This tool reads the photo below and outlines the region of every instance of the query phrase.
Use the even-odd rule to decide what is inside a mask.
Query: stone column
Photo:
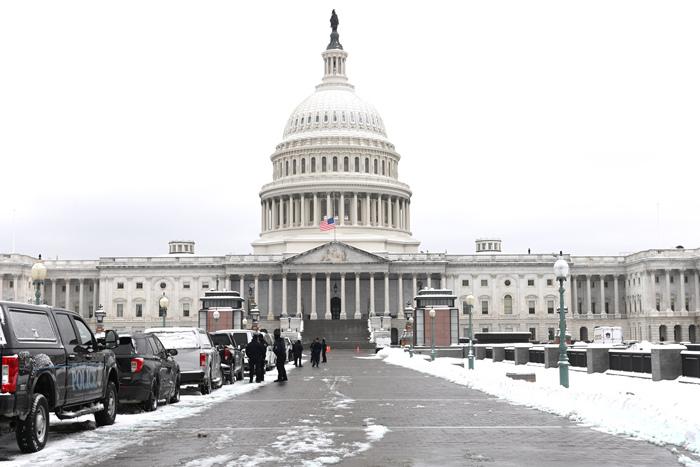
[[[685,273],[683,269],[679,269],[679,277],[680,299],[680,310],[682,311],[686,311],[685,301],[686,297],[685,288]]]
[[[446,288],[445,275],[441,274],[440,275],[440,287],[441,289],[445,289]]]
[[[374,312],[374,298],[375,294],[374,283],[374,273],[369,273],[370,283],[370,303],[368,312],[371,317],[373,310]]]
[[[700,310],[700,271],[696,269],[694,272],[695,297],[696,298],[695,303],[695,309],[696,311]]]
[[[344,221],[345,215],[345,199],[344,194],[342,191],[340,194],[339,219],[339,223],[341,226],[345,224],[345,219]]]
[[[340,319],[347,319],[346,308],[346,300],[345,277],[345,273],[341,273],[341,310]]]
[[[390,228],[394,227],[393,226],[393,201],[390,196],[387,199],[387,226]]]
[[[386,316],[390,316],[390,308],[389,285],[389,273],[387,272],[384,276],[384,304],[385,308],[384,315]]]
[[[591,290],[590,275],[585,275],[586,281],[586,314],[591,314],[592,312],[591,299]]]
[[[313,214],[314,218],[312,224],[312,226],[316,226],[320,219],[320,212],[318,208],[318,198],[317,193],[313,192]]]
[[[58,306],[56,300],[56,291],[57,281],[54,279],[51,280],[52,295],[51,306],[55,306],[54,307]]]
[[[273,276],[269,274],[268,279],[268,310],[267,319],[271,321],[272,320],[274,320],[273,303]]]
[[[265,232],[265,206],[264,201],[261,201],[261,231]]]
[[[255,273],[254,278],[254,299],[255,303],[259,308],[259,275]]]
[[[411,225],[410,216],[410,201],[407,201],[406,206],[406,230],[409,231],[410,231],[410,223]]]
[[[65,303],[65,309],[70,310],[71,310],[70,301],[70,279],[64,279],[64,282],[66,286]],[[15,289],[17,289],[17,284],[15,281]]]
[[[355,308],[354,319],[361,319],[361,312],[360,289],[360,274],[355,272]]]
[[[86,312],[84,305],[84,279],[80,277],[79,282],[79,314],[84,317],[86,317],[89,315]]]
[[[600,306],[600,314],[604,314],[605,312],[605,298],[604,275],[600,274],[600,297],[601,301]]]
[[[329,219],[330,218],[333,216],[333,211],[331,201],[331,194],[329,193],[327,193],[326,198],[327,203],[326,208],[326,215]]]
[[[277,228],[280,229],[284,227],[284,200],[281,196],[278,200],[278,215]]]
[[[245,277],[242,273],[239,277],[239,292],[241,296],[242,297],[246,298],[245,289]]]
[[[370,218],[371,209],[370,208],[370,194],[366,192],[365,213],[364,225],[368,226],[371,225]]]
[[[403,319],[405,318],[403,310],[403,277],[400,272],[398,275],[398,304],[397,319]]]
[[[325,307],[325,313],[324,318],[327,320],[331,319],[331,303],[330,298],[331,300],[330,293],[330,274],[326,273],[325,277],[326,279],[325,284],[326,282]]]
[[[307,222],[306,205],[305,207],[306,202],[304,193],[301,194],[300,203],[300,224],[302,227],[306,226]]]
[[[397,197],[394,201],[394,220],[393,218],[394,226],[397,229],[401,228],[400,227],[400,223],[399,219],[400,217],[399,198]]]
[[[666,282],[666,288],[664,300],[665,309],[670,311],[671,305],[671,289],[670,274],[670,270],[666,268],[665,272]]]
[[[296,315],[299,316],[303,316],[302,313],[302,305],[301,288],[302,290],[301,283],[301,273],[297,273],[296,278]]]
[[[288,316],[287,309],[287,275],[285,272],[282,276],[282,314],[283,318]]]
[[[649,279],[651,286],[650,285],[651,301],[651,309],[655,311],[656,309],[656,274],[654,270],[650,270],[652,271],[649,271]]]
[[[310,317],[314,320],[318,318],[316,307],[316,274],[312,272],[311,277],[311,310]]]
[[[358,204],[358,199],[356,191],[355,193],[354,191],[353,196],[352,214],[351,217],[352,225],[357,225]]]
[[[411,304],[412,308],[414,306],[413,301],[415,300],[413,300],[417,295],[417,276],[414,272],[412,275],[412,285],[413,295],[411,298]]]
[[[572,274],[570,277],[571,299],[571,304],[570,308],[571,312],[571,316],[578,313],[577,287],[577,277]],[[555,311],[560,307],[555,306]],[[558,286],[558,282],[555,278],[555,282]],[[555,302],[556,304],[556,299]]]
[[[427,273],[426,287],[429,288],[433,287],[432,286],[431,277],[431,273]]]
[[[377,205],[378,213],[377,217],[378,219],[378,224],[381,226],[385,225],[384,224],[384,219],[383,198],[385,198],[381,195],[378,195]]]
[[[618,281],[619,283],[618,277],[615,273],[613,276],[613,281],[614,289],[613,287],[614,299],[614,312],[617,316],[620,313],[619,308],[619,296]],[[624,277],[623,275],[623,279],[624,281]]]

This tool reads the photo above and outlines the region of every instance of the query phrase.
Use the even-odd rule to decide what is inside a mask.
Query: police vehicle
[[[119,382],[115,357],[111,349],[117,346],[118,336],[114,331],[107,331],[104,341],[98,342],[87,325],[77,313],[47,306],[0,301],[0,348],[2,384],[0,390],[0,429],[3,433],[14,432],[21,452],[37,452],[45,447],[49,433],[49,414],[52,410],[60,420],[94,413],[97,426],[110,425],[115,422]]]

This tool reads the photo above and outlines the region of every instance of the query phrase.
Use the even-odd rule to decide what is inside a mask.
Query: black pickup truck
[[[107,331],[104,341],[98,342],[89,328],[78,314],[70,311],[50,307],[0,301],[0,355],[2,362],[2,383],[0,391],[0,432],[15,432],[18,445],[22,452],[35,452],[41,450],[47,442],[49,430],[49,414],[52,410],[59,419],[72,418],[88,414],[94,414],[97,426],[110,425],[115,422],[119,382],[115,357],[111,349],[117,346],[119,336],[113,331]]]

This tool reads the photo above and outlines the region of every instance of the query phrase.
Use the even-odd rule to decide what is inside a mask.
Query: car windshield
[[[212,334],[211,337],[215,345],[231,345],[231,340],[228,335],[224,334]]]
[[[235,345],[237,346],[241,346],[245,347],[248,343],[248,334],[246,333],[234,333],[232,336],[234,340]]]
[[[192,331],[180,331],[170,332],[160,331],[155,333],[161,341],[165,348],[172,349],[177,349],[198,348],[199,346],[197,335]]]

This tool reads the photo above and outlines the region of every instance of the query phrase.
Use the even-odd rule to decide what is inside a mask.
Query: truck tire
[[[105,397],[102,402],[104,406],[103,410],[99,411],[94,414],[97,427],[111,425],[115,422],[117,409],[117,393],[115,384],[111,380],[108,383]]]
[[[211,374],[207,375],[209,376],[205,376],[205,378],[199,388],[202,395],[206,395],[211,393],[212,389]]]
[[[169,403],[174,404],[174,403],[178,403],[180,400],[180,377],[178,377],[176,381],[174,389],[172,394],[169,400]]]
[[[151,386],[149,396],[143,403],[143,409],[148,412],[157,410],[158,405],[158,401],[159,389],[158,380],[154,379]]]
[[[17,445],[22,453],[31,453],[39,451],[45,447],[48,438],[49,430],[49,411],[48,402],[45,396],[39,393],[33,395],[30,411],[27,417],[24,421],[19,420],[16,432]]]

